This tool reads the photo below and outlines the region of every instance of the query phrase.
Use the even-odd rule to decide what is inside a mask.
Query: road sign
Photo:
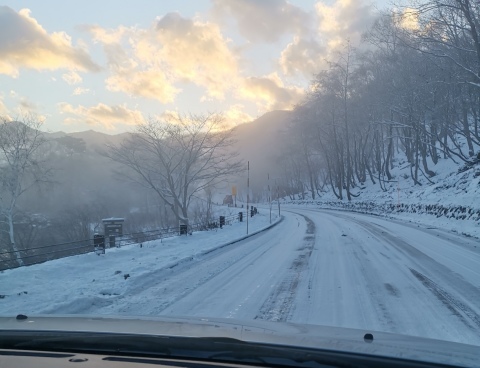
[[[124,218],[109,218],[107,219],[102,219],[102,220],[104,227],[104,232],[106,237],[108,237],[112,235],[117,236],[122,236],[123,234],[123,228]]]

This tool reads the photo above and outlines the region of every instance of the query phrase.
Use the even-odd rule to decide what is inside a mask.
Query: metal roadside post
[[[186,224],[180,224],[179,227],[179,234],[182,235],[188,235],[188,228]]]
[[[279,190],[279,186],[277,186],[277,193],[278,209],[278,215],[280,218],[280,205]]]
[[[249,160],[247,163],[247,201],[246,210],[247,210],[246,214],[246,218],[247,234],[248,236],[249,230],[249,223],[248,218],[249,218],[248,214],[249,204]]]
[[[232,195],[234,198],[234,206],[237,207],[236,201],[237,193],[237,188],[236,186],[232,186]]]
[[[271,195],[270,180],[270,176],[268,172],[267,176],[268,184],[268,200],[269,204],[270,218],[270,225],[272,221],[272,208]]]
[[[225,216],[220,216],[219,220],[220,228],[222,229],[225,224]]]
[[[105,254],[105,239],[104,235],[99,234],[95,234],[94,237],[94,248],[96,255]]]

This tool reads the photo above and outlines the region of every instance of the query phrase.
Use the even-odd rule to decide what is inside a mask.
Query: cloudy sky
[[[45,130],[70,132],[92,129],[112,134],[131,130],[135,124],[146,118],[161,118],[162,114],[176,111],[182,113],[223,112],[232,124],[249,121],[272,109],[288,109],[301,99],[313,75],[324,66],[324,60],[334,54],[347,38],[354,42],[387,4],[387,0],[209,0],[150,1],[86,0],[11,0],[0,5],[0,116],[16,119],[30,112],[45,120]]]

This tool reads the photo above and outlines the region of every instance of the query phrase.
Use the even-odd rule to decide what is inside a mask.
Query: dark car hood
[[[176,337],[229,338],[248,342],[292,346],[371,355],[462,366],[480,366],[480,347],[444,341],[364,330],[323,326],[261,321],[242,321],[231,319],[176,317],[149,317],[73,316],[53,316],[29,316],[25,319],[18,319],[14,317],[0,317],[0,331],[57,331],[147,335]],[[373,341],[363,339],[366,333],[373,334]]]

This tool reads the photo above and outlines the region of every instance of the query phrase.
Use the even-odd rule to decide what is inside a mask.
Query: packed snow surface
[[[243,240],[230,244],[232,240],[241,238],[246,232],[245,223],[228,226],[216,232],[195,233],[191,236],[180,237],[117,249],[108,250],[105,255],[88,254],[6,271],[0,274],[0,315],[28,314],[167,315],[235,318],[242,320],[259,319],[356,328],[372,331],[383,331],[480,345],[480,245],[474,238],[467,238],[441,229],[367,215],[317,209],[313,206],[307,207],[293,206],[282,208],[283,220],[273,227]],[[261,213],[250,221],[250,233],[270,225],[267,209],[260,209]]]

